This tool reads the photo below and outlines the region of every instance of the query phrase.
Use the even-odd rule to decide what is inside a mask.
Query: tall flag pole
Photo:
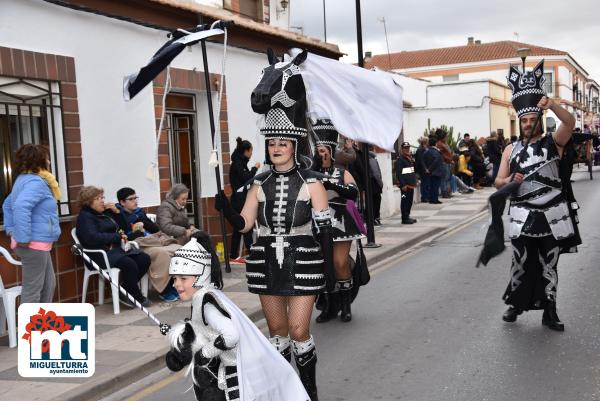
[[[364,175],[365,197],[364,202],[366,214],[367,226],[367,243],[364,247],[371,248],[376,248],[382,246],[375,242],[372,193],[372,191],[369,168],[369,144],[363,142],[361,145],[362,147],[364,171]],[[360,0],[355,0],[356,8],[357,46],[358,44],[358,66],[364,69],[364,62],[362,40],[362,30],[361,15]]]

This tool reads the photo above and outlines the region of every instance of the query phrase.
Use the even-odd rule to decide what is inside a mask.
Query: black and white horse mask
[[[298,165],[298,157],[297,152],[299,139],[307,137],[307,123],[306,116],[307,110],[306,91],[299,66],[306,60],[307,52],[303,51],[290,61],[280,62],[274,55],[272,50],[268,49],[267,55],[270,65],[263,70],[258,84],[251,94],[251,105],[254,112],[265,115],[265,121],[259,132],[265,136],[266,143],[270,139],[283,139],[293,141],[295,145],[295,160]],[[265,149],[266,161],[270,165],[268,149]]]

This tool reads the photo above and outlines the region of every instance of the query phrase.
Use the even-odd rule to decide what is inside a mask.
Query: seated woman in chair
[[[152,303],[143,296],[137,283],[147,272],[151,261],[148,255],[134,247],[126,250],[121,246],[122,241],[127,242],[127,237],[121,228],[119,211],[113,203],[104,203],[104,189],[92,186],[86,186],[81,189],[77,201],[81,210],[77,220],[76,233],[79,240],[84,248],[93,249],[101,249],[106,251],[110,266],[105,266],[104,261],[100,254],[92,253],[87,255],[102,268],[115,267],[120,269],[121,282],[122,287],[144,306],[148,307]],[[120,296],[120,303],[130,307],[136,306],[125,297]]]

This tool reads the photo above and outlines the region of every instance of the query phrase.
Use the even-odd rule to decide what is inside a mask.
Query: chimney
[[[365,59],[371,58],[372,56],[372,51],[366,51],[365,54]]]
[[[481,44],[481,40],[475,40],[475,44],[478,45],[480,45]]]
[[[469,45],[469,46],[474,44],[474,37],[468,37],[468,41],[467,45]]]

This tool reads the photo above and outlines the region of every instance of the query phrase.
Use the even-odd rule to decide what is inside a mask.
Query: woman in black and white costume
[[[351,292],[353,285],[352,274],[349,263],[349,254],[352,241],[364,238],[355,220],[346,207],[347,201],[356,201],[358,194],[358,189],[351,174],[343,168],[334,166],[336,149],[339,135],[335,127],[329,119],[318,119],[312,128],[316,136],[317,153],[313,169],[324,174],[327,178],[323,180],[323,185],[327,191],[329,204],[333,214],[332,219],[333,239],[334,243],[333,250],[335,274],[337,282],[335,291],[339,292],[339,303],[333,294],[323,293],[322,312],[315,320],[319,323],[325,322],[337,316],[338,309],[342,310],[340,317],[343,322],[348,322],[352,320],[351,309]]]
[[[313,338],[310,332],[310,320],[316,296],[327,288],[332,289],[334,285],[331,220],[326,191],[319,179],[323,177],[314,171],[302,169],[298,160],[298,149],[306,145],[307,133],[305,128],[289,127],[282,129],[270,124],[268,117],[266,127],[261,129],[266,141],[266,162],[271,166],[271,170],[256,176],[248,192],[247,199],[241,214],[234,213],[224,195],[219,194],[216,199],[216,207],[223,210],[225,215],[235,228],[243,232],[251,230],[256,222],[258,226],[258,238],[251,248],[247,263],[248,291],[258,294],[269,328],[271,342],[290,362],[292,348],[301,379],[312,401],[317,401],[315,373],[317,357]],[[313,220],[317,228],[319,243],[314,238],[312,228]]]
[[[175,372],[190,364],[189,370],[192,374],[196,399],[204,401],[259,401],[284,400],[307,401],[309,397],[294,370],[271,345],[267,339],[237,306],[218,289],[222,286],[220,265],[208,249],[213,249],[207,236],[199,238],[201,243],[195,238],[174,253],[169,270],[174,279],[174,285],[182,300],[192,300],[191,318],[174,326],[169,333],[169,339],[172,347],[166,356],[167,367]]]

